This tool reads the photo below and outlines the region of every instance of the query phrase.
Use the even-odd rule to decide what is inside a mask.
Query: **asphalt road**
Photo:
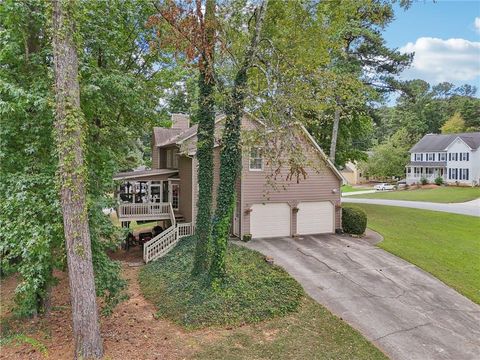
[[[346,197],[342,197],[342,202],[347,203],[359,203],[394,206],[422,209],[452,213],[453,213],[480,217],[480,198],[472,201],[461,203],[438,203],[414,201],[395,200],[379,199],[367,199]]]

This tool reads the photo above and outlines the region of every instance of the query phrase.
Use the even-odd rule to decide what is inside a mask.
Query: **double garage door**
[[[255,204],[251,206],[250,221],[250,231],[253,238],[290,236],[292,234],[291,213],[291,207],[286,203],[268,203],[266,204]],[[334,233],[334,206],[330,201],[323,202],[302,202],[298,204],[297,221],[297,226],[296,233],[300,235],[327,233]]]

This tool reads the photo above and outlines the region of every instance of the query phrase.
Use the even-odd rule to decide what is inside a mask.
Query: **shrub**
[[[353,234],[360,235],[364,233],[366,229],[367,223],[367,217],[366,213],[362,209],[354,207],[342,207],[342,227],[344,232],[349,234]]]
[[[436,185],[441,186],[443,183],[444,182],[442,177],[438,176],[434,181]]]
[[[244,234],[243,237],[243,241],[246,242],[250,241],[252,239],[252,235],[250,234]]]
[[[420,180],[421,184],[424,185],[428,184],[428,180],[424,177],[423,176]]]

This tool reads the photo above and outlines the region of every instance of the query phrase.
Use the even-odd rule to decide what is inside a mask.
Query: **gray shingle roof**
[[[419,142],[410,149],[410,152],[419,152],[440,151],[444,151],[458,136],[473,149],[478,149],[480,146],[480,132],[472,132],[470,133],[446,134],[428,134],[423,137]]]
[[[172,139],[183,132],[184,131],[180,129],[164,128],[158,127],[154,127],[154,132],[155,142],[156,146],[163,146],[172,143]]]
[[[164,175],[169,175],[173,174],[178,173],[178,169],[149,169],[147,170],[134,171],[124,172],[120,172],[114,175],[113,178],[115,180],[120,180],[139,179],[144,177]]]

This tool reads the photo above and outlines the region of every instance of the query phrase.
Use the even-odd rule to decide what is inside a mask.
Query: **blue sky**
[[[480,96],[480,1],[464,1],[458,0],[442,1],[423,0],[417,1],[406,11],[395,6],[395,19],[388,27],[384,33],[384,37],[390,47],[397,48],[403,51],[415,51],[416,56],[411,68],[407,70],[400,77],[404,79],[420,78],[434,84],[443,81],[448,81],[458,85],[466,83],[474,85],[479,89],[476,96]]]

